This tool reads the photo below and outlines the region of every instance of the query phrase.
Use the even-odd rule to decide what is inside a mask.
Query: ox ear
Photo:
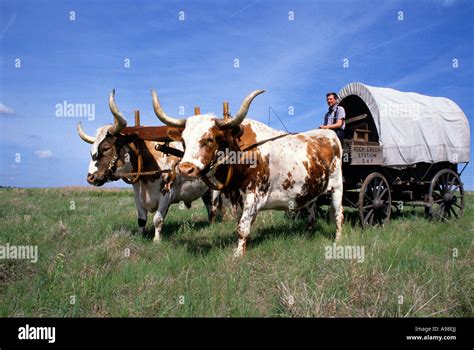
[[[244,131],[242,126],[240,125],[238,125],[231,128],[231,133],[233,137],[238,137],[242,136],[242,135]]]
[[[127,134],[129,135],[124,135],[121,139],[122,143],[124,144],[128,144],[133,142],[137,140],[138,139],[138,135],[134,134]]]
[[[175,141],[182,141],[182,133],[183,129],[182,128],[168,127],[168,129],[167,133],[170,138]]]

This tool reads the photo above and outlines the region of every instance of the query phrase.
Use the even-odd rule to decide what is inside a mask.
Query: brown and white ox
[[[109,106],[114,118],[114,124],[101,127],[97,131],[95,137],[86,135],[79,122],[77,129],[81,139],[91,144],[91,158],[87,178],[88,183],[95,186],[100,186],[109,181],[116,181],[122,179],[121,174],[129,174],[137,171],[138,156],[132,148],[136,145],[142,155],[144,172],[154,172],[158,175],[148,176],[141,176],[137,182],[133,184],[134,194],[138,217],[139,234],[143,234],[146,224],[148,212],[155,212],[153,219],[155,230],[154,241],[159,242],[161,238],[160,234],[164,223],[164,219],[171,204],[183,201],[189,208],[192,201],[201,197],[207,208],[210,221],[215,217],[217,211],[218,193],[212,191],[200,180],[186,181],[180,176],[167,171],[174,169],[179,160],[176,156],[171,156],[155,150],[156,142],[137,139],[135,135],[123,135],[119,132],[128,124],[116,105],[113,91],[110,95]],[[177,149],[182,150],[182,145],[178,142],[171,142],[170,146]],[[166,171],[159,174],[162,170]]]
[[[223,194],[242,210],[237,229],[238,245],[233,255],[237,257],[245,254],[246,242],[250,232],[251,226],[260,210],[283,210],[304,208],[315,202],[318,196],[327,193],[331,193],[331,207],[336,225],[336,240],[340,240],[343,218],[342,196],[343,192],[343,182],[341,166],[342,147],[335,132],[328,130],[313,130],[297,134],[285,134],[254,120],[244,121],[253,98],[265,91],[257,89],[245,99],[235,117],[225,120],[209,114],[193,116],[183,119],[176,119],[169,116],[161,108],[156,92],[152,91],[154,112],[162,122],[173,127],[169,129],[168,134],[172,139],[184,142],[184,155],[178,167],[181,175],[189,179],[197,179],[205,173],[215,161],[216,154],[224,151],[237,153],[248,147],[243,157],[256,160],[256,164],[250,165],[248,161],[241,161],[233,165],[233,178],[224,190]]]

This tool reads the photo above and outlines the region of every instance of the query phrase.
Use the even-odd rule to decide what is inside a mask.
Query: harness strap
[[[142,171],[143,163],[142,156],[139,149],[139,145],[135,146],[136,145],[132,142],[127,145],[130,147],[137,157],[137,168],[138,168],[136,173],[122,173],[117,175],[122,178],[122,180],[128,184],[135,184],[143,174]],[[131,180],[130,178],[129,180],[128,176],[132,176]]]
[[[130,142],[128,145],[133,152],[134,152],[137,157],[137,172],[114,174],[118,177],[123,179],[122,180],[128,184],[132,184],[137,183],[141,176],[161,175],[163,173],[171,173],[172,171],[171,169],[161,170],[146,171],[142,171],[143,169],[143,162],[142,155],[140,152],[139,144],[135,145],[134,142]],[[116,163],[119,158],[118,156],[114,156],[110,162],[106,171],[102,174],[108,177],[112,173],[112,169],[115,167]],[[169,147],[173,151],[179,151]],[[132,177],[131,179],[128,177]]]
[[[164,143],[166,144],[156,144],[155,146],[155,150],[159,151],[167,155],[173,155],[179,158],[181,158],[184,156],[184,152],[175,148],[169,146],[168,143]]]
[[[169,173],[173,171],[170,169],[164,169],[166,170],[161,170],[147,171],[138,173],[138,172],[127,173],[123,173],[116,175],[123,178],[123,180],[128,183],[126,180],[131,181],[127,179],[127,177],[132,176],[136,176],[137,174],[140,176],[160,175],[163,173]]]
[[[133,142],[127,145],[130,147],[137,157],[138,168],[137,172],[123,173],[116,175],[121,177],[123,181],[129,184],[133,184],[137,182],[143,176],[160,175],[164,173],[175,173],[174,169],[157,170],[147,171],[143,171],[143,162],[139,147],[138,147]],[[166,144],[164,145],[156,145],[155,148],[157,150],[168,155],[170,154],[179,157],[183,156],[184,152],[174,148],[170,147]],[[130,175],[134,178],[129,179]]]
[[[210,188],[214,190],[222,190],[226,187],[227,187],[231,180],[233,175],[233,167],[234,166],[230,165],[229,166],[225,182],[224,183],[214,184],[213,184],[206,174],[201,176],[201,180]]]
[[[285,137],[289,135],[293,135],[297,133],[285,133],[287,134],[283,134],[267,139],[266,139],[251,145],[247,147],[240,151],[244,152],[251,149],[259,146],[267,142],[273,141],[277,139]]]

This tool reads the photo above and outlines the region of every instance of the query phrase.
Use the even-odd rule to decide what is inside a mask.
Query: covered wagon
[[[361,83],[350,83],[342,88],[339,93],[339,104],[346,110],[346,123],[343,147],[344,204],[358,209],[360,220],[363,226],[382,224],[389,220],[393,206],[401,209],[403,205],[422,206],[428,216],[446,220],[459,217],[464,213],[465,197],[461,174],[470,160],[470,133],[468,119],[456,103],[447,98],[426,96],[417,93],[397,91],[389,88],[372,87]]]

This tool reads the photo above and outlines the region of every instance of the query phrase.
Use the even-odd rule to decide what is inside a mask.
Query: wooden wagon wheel
[[[463,215],[465,202],[463,184],[457,173],[450,169],[442,169],[434,177],[431,182],[429,196],[431,204],[431,208],[428,208],[427,213],[429,217],[441,220],[448,220],[454,217],[457,219]]]
[[[391,195],[390,188],[386,179],[382,174],[376,172],[370,174],[363,182],[359,195],[358,207],[359,217],[363,228],[379,224],[382,226],[389,221],[391,212]]]

